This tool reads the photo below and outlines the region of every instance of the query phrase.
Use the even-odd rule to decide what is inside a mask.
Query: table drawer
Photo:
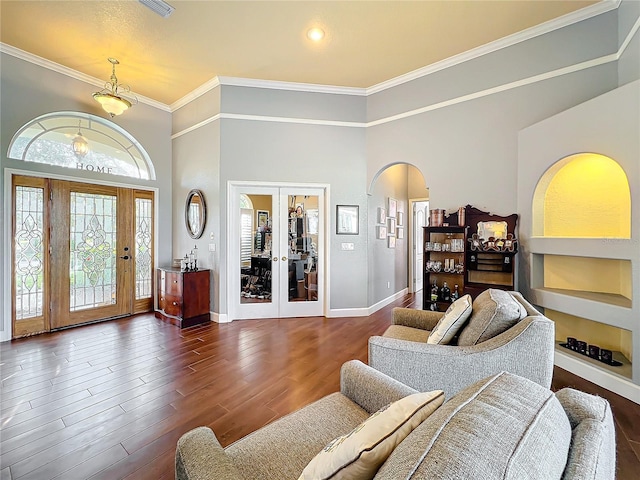
[[[173,272],[159,271],[159,284],[161,292],[163,292],[169,295],[176,295],[181,296],[183,292],[183,277],[181,273],[177,272]]]
[[[158,301],[158,308],[163,311],[168,315],[177,317],[182,318],[183,312],[182,297],[178,296],[171,295],[165,294],[161,294]]]

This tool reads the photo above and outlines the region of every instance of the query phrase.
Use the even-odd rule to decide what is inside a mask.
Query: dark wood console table
[[[157,291],[158,305],[155,312],[155,316],[183,328],[209,322],[210,318],[210,270],[206,269],[184,272],[177,268],[169,267],[162,267],[157,269]]]

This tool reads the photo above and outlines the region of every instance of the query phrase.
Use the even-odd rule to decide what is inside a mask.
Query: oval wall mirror
[[[187,230],[191,238],[197,239],[201,237],[203,233],[206,221],[206,207],[203,194],[200,190],[192,189],[187,196],[185,208],[185,221]]]

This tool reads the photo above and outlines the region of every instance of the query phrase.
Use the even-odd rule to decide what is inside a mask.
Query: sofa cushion
[[[472,311],[472,301],[471,296],[467,294],[461,297],[452,303],[429,336],[427,340],[427,344],[449,344],[471,315]]]
[[[562,406],[551,391],[527,379],[504,372],[480,381],[461,391],[436,411],[399,444],[375,476],[375,480],[421,479],[425,478],[452,479],[480,478],[484,480],[503,479],[561,479],[566,463],[571,440],[571,426]]]
[[[371,479],[388,456],[401,441],[426,418],[434,412],[444,402],[444,393],[439,390],[431,392],[413,394],[389,404],[373,414],[349,433],[335,439],[316,455],[304,470],[298,480],[343,479]]]
[[[460,333],[458,341],[458,346],[469,346],[481,343],[509,329],[519,321],[526,316],[526,310],[509,292],[497,289],[488,289],[483,292],[474,300],[472,314],[467,324]]]
[[[430,335],[430,331],[402,325],[390,325],[383,334],[384,337],[425,343]]]
[[[369,413],[340,393],[334,393],[275,421],[228,446],[225,450],[244,480],[252,480],[297,478],[312,458],[329,442],[337,436],[345,434],[369,417]]]

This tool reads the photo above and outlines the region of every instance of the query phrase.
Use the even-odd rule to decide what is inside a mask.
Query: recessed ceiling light
[[[316,27],[309,29],[307,32],[307,37],[311,40],[315,42],[317,42],[323,39],[325,35],[325,32],[321,28]]]

